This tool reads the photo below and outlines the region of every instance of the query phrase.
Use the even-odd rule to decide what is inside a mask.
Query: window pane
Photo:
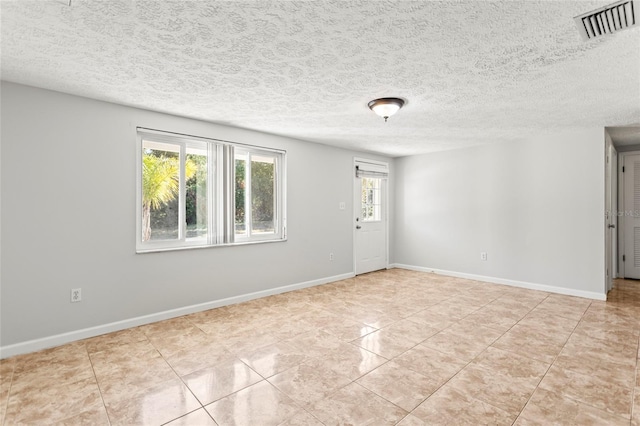
[[[180,174],[179,145],[172,144],[143,141],[142,194],[142,241],[159,240],[173,240],[179,238],[179,213],[178,208],[179,178]]]
[[[208,212],[207,189],[207,166],[208,160],[207,147],[207,143],[189,143],[186,149],[185,175],[186,179],[186,238],[189,240],[206,240],[208,229]]]
[[[362,194],[361,193],[362,207],[362,221],[381,221],[381,202],[380,197],[381,179],[377,178],[361,178]]]
[[[274,189],[275,158],[255,155],[251,157],[251,190],[252,234],[274,233],[274,208],[275,204]]]
[[[236,236],[247,235],[245,210],[246,198],[246,178],[247,154],[245,153],[236,152],[235,157],[235,232]]]

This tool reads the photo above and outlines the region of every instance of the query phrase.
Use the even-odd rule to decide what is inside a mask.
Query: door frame
[[[360,197],[357,197],[356,186],[356,180],[355,171],[357,163],[367,163],[387,167],[389,171],[389,175],[386,179],[382,179],[383,191],[384,212],[385,242],[385,269],[389,269],[389,217],[390,183],[391,175],[389,162],[360,157],[354,157],[352,165],[352,199],[354,204],[352,220],[353,261],[353,272],[355,277],[357,269],[356,267],[357,261],[356,218],[359,218],[360,201]]]
[[[605,239],[605,294],[609,292],[613,287],[613,280],[617,278],[618,270],[618,225],[618,189],[618,152],[607,132],[605,132]]]
[[[615,226],[612,236],[611,253],[612,271],[611,276],[612,280],[619,277],[619,268],[620,268],[618,259],[620,251],[618,247],[619,243],[620,230],[618,220],[619,216],[618,213],[620,210],[619,205],[620,201],[618,195],[619,182],[618,173],[619,164],[618,157],[618,152],[614,144],[612,147],[613,153],[610,159],[612,162],[611,168],[612,172],[610,185],[611,195],[612,218],[611,221]]]

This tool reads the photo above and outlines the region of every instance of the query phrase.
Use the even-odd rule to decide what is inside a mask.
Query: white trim
[[[437,269],[410,265],[394,263],[389,268],[398,268],[423,272],[430,272],[436,274],[473,280],[516,287],[553,293],[580,297],[597,300],[606,301],[606,294],[553,286],[542,284],[518,281],[514,280],[478,275]]]
[[[625,272],[625,262],[623,262],[623,255],[625,254],[624,245],[625,244],[624,237],[624,231],[625,223],[623,214],[623,217],[618,218],[617,224],[618,228],[618,253],[617,251],[618,259],[618,271],[619,277],[624,278]],[[618,155],[618,202],[617,211],[624,210],[625,206],[624,205],[625,201],[624,196],[624,175],[622,171],[624,164],[625,157],[624,152],[619,152]]]
[[[32,340],[0,347],[0,359],[53,347],[80,340],[151,323],[220,307],[287,292],[343,280],[354,277],[355,273],[351,272],[338,275],[270,289],[183,307],[106,324]]]
[[[617,216],[618,206],[617,187],[618,183],[617,176],[618,176],[617,163],[618,153],[606,129],[605,130],[605,161],[604,165],[605,175],[605,192],[604,196],[605,206],[604,231],[605,231],[604,240],[605,261],[604,268],[605,276],[604,291],[606,295],[613,287],[613,281],[617,276],[617,247],[618,229]]]
[[[369,164],[386,167],[388,170],[389,164],[387,161],[375,160],[367,158],[361,157],[354,157],[354,165],[357,163],[362,163]]]

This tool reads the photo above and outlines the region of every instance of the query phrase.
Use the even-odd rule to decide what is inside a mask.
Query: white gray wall
[[[488,278],[495,281],[592,297],[604,297],[604,133],[602,127],[531,134],[527,140],[396,159],[395,164],[395,234],[393,262],[420,268]],[[488,261],[480,261],[480,252],[488,252]]]
[[[382,158],[311,143],[172,116],[9,83],[3,82],[1,104],[1,198],[2,208],[0,342],[2,347],[179,308],[290,285],[326,280],[353,273],[352,214],[352,169],[354,156]],[[143,254],[135,254],[136,187],[136,126],[152,128],[288,150],[288,242]],[[82,288],[83,302],[70,304],[70,288]],[[338,209],[340,201],[346,202],[347,210]],[[334,252],[335,260],[329,263],[329,252]]]
[[[163,312],[292,285],[308,285],[346,276],[353,272],[353,216],[352,173],[353,157],[384,158],[291,139],[202,122],[3,82],[1,102],[1,148],[0,347],[27,349],[75,338],[129,325],[129,319],[152,320]],[[604,139],[602,127],[532,135],[528,141],[479,147],[392,160],[390,232],[391,262],[429,270],[434,269],[592,296],[604,294]],[[135,254],[136,125],[288,150],[288,242],[143,254]],[[84,301],[71,305],[69,290],[81,286]],[[480,251],[488,252],[488,261],[480,262]],[[329,252],[335,253],[335,261],[329,262]],[[342,200],[348,209],[337,209]]]

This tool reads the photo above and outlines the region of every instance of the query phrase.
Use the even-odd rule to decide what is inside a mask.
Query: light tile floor
[[[199,313],[81,341],[0,361],[0,418],[3,424],[172,425],[430,425],[434,424],[575,425],[640,425],[640,282],[618,280],[606,303],[578,298],[397,269],[392,269],[320,286]]]

